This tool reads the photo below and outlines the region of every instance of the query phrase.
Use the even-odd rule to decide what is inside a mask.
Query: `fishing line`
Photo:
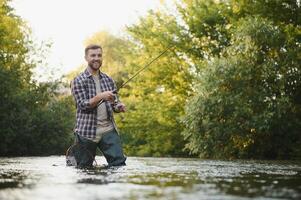
[[[133,79],[141,72],[148,67],[154,62],[162,56],[169,50],[174,46],[172,45],[170,46],[163,51],[156,57],[153,59],[143,67],[137,71],[134,75],[122,84],[117,91],[119,91],[119,89],[123,88],[125,85]]]

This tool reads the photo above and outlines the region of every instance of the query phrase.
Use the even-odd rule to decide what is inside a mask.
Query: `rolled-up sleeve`
[[[71,82],[71,91],[74,98],[76,102],[76,106],[81,110],[83,111],[87,111],[91,109],[91,107],[89,99],[88,99],[84,85],[81,80],[75,79]]]

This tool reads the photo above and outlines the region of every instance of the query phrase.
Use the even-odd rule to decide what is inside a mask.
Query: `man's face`
[[[102,63],[102,51],[99,47],[99,49],[89,49],[85,57],[86,60],[88,64],[88,66],[90,66],[92,70],[97,70],[101,67]]]

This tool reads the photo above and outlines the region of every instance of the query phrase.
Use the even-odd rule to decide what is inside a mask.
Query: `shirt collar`
[[[84,74],[88,79],[88,77],[92,77],[92,74],[88,69],[87,67],[84,72]],[[103,78],[104,76],[104,74],[100,71],[98,71],[100,78]]]

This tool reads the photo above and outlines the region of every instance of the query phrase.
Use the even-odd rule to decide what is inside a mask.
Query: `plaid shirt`
[[[100,84],[101,92],[107,91],[111,91],[116,90],[116,86],[112,78],[101,72],[99,72],[99,81],[101,82],[95,83],[91,74],[87,69],[80,74],[72,81],[71,86],[72,96],[73,94],[76,104],[77,111],[76,114],[76,119],[75,132],[84,137],[92,139],[96,138],[97,116],[97,107],[91,108],[89,101],[89,99],[93,98],[96,94],[96,88],[95,84]],[[116,127],[113,116],[113,112],[115,109],[114,105],[106,101],[103,102],[106,104],[109,119],[113,122],[114,127]]]

